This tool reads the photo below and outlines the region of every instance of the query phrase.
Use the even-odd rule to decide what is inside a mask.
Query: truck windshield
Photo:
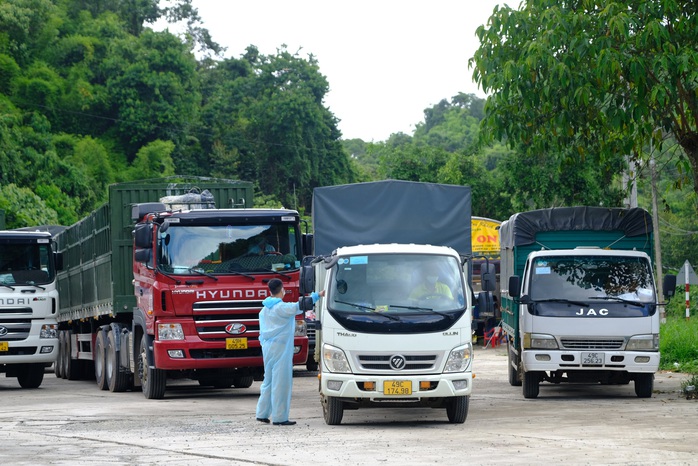
[[[180,226],[174,223],[167,230],[158,232],[157,267],[164,272],[171,274],[191,275],[201,271],[211,274],[249,273],[274,271],[281,273],[299,268],[301,255],[300,235],[296,225],[285,223],[280,224],[211,226]]]
[[[328,291],[328,307],[333,316],[348,329],[369,332],[384,332],[387,326],[394,332],[428,331],[423,325],[431,326],[433,331],[449,328],[465,311],[464,286],[459,262],[454,257],[413,254],[372,254],[340,257],[333,268],[331,285]],[[414,325],[420,325],[419,331]]]
[[[23,243],[10,242],[0,244],[0,284],[5,285],[36,284],[38,285],[52,282],[55,276],[55,272],[51,258],[51,248],[49,243],[33,243],[29,244]]]
[[[637,309],[633,313],[643,313],[641,308],[650,304],[656,303],[656,299],[650,264],[645,258],[617,256],[551,256],[536,258],[531,267],[531,279],[529,291],[530,299],[535,302],[567,301],[574,305],[585,305],[592,306],[600,301],[605,302],[604,306],[608,307],[615,303],[621,305],[636,304]]]

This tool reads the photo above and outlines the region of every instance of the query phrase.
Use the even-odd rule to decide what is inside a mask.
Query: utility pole
[[[657,290],[659,299],[663,301],[663,278],[662,263],[658,217],[658,207],[656,181],[657,177],[655,160],[653,154],[651,154],[650,159],[651,182],[652,204],[652,219],[654,235],[654,244],[657,282]],[[660,323],[666,323],[666,315],[664,306],[660,306]]]

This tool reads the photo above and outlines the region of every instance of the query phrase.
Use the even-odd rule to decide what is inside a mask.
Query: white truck
[[[0,230],[0,372],[4,372],[7,377],[16,377],[22,388],[38,388],[42,383],[46,367],[55,362],[58,354],[57,324],[56,319],[59,306],[56,284],[56,271],[62,263],[60,255],[56,253],[51,233],[46,231]]]
[[[627,384],[633,380],[637,397],[651,397],[654,375],[659,366],[660,303],[657,296],[651,258],[653,249],[652,220],[648,212],[640,208],[562,207],[516,213],[500,227],[502,324],[508,336],[508,378],[511,385],[522,386],[524,398],[537,398],[541,382],[564,383]],[[677,277],[667,274],[664,284],[665,297],[673,294]]]
[[[329,425],[341,424],[344,410],[375,406],[444,408],[451,423],[463,423],[467,416],[472,388],[472,313],[473,299],[469,276],[471,248],[471,200],[469,187],[398,181],[384,181],[316,188],[313,195],[314,261],[302,269],[302,292],[326,290],[326,296],[316,305],[317,351],[320,368],[320,394],[325,422]],[[424,271],[429,271],[448,292],[417,296]]]

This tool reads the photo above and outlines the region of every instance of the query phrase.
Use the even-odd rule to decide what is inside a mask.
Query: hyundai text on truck
[[[57,321],[59,298],[56,283],[56,273],[61,263],[60,255],[56,253],[55,244],[49,231],[32,231],[25,229],[0,231],[0,372],[4,372],[7,377],[16,377],[22,388],[38,388],[42,383],[46,366],[55,362],[58,352]]]
[[[57,240],[64,257],[64,269],[59,275],[60,309],[58,314],[60,349],[56,375],[71,380],[93,372],[99,388],[117,392],[136,387],[149,399],[163,398],[169,379],[184,378],[195,379],[202,386],[246,388],[263,377],[262,350],[259,341],[259,315],[263,299],[269,296],[268,280],[280,277],[287,292],[285,300],[299,300],[298,284],[302,253],[298,213],[292,209],[252,209],[252,183],[240,181],[176,177],[114,184],[109,187],[109,201],[85,218],[58,235]],[[307,357],[306,323],[300,316],[296,321],[293,364],[305,364]]]
[[[508,335],[508,378],[511,385],[522,385],[524,398],[537,398],[541,382],[564,383],[627,384],[633,380],[637,397],[651,397],[654,375],[659,366],[660,301],[657,296],[652,263],[653,241],[652,220],[648,212],[641,208],[561,207],[513,214],[500,228],[502,305],[503,328]],[[664,285],[665,295],[673,293],[676,276],[666,275]]]
[[[315,188],[312,205],[315,258],[310,266],[304,266],[301,279],[302,292],[326,289],[326,295],[316,306],[316,339],[319,353],[321,402],[325,422],[330,425],[340,424],[345,410],[376,406],[387,407],[428,407],[444,409],[450,422],[463,423],[467,416],[472,388],[472,293],[468,273],[471,250],[471,196],[469,187],[398,181],[377,182]],[[448,287],[450,296],[435,294],[414,298],[410,295],[419,287],[427,267],[438,271],[438,281]]]

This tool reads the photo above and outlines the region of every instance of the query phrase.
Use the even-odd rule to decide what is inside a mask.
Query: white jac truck
[[[56,319],[59,306],[56,282],[56,270],[62,265],[62,256],[55,252],[55,245],[51,233],[47,231],[32,231],[26,230],[0,230],[0,372],[4,372],[7,377],[16,377],[22,388],[38,388],[42,383],[46,366],[51,364],[56,360],[58,353],[57,323]]]
[[[652,220],[648,212],[641,208],[563,207],[516,213],[500,227],[502,324],[508,336],[509,384],[522,387],[524,398],[537,398],[541,382],[563,383],[627,384],[633,380],[637,397],[651,397],[654,375],[659,366],[659,305],[651,259],[653,248]],[[666,275],[664,285],[665,296],[674,293],[676,276]]]
[[[302,268],[302,292],[325,290],[327,295],[316,305],[317,351],[320,370],[320,392],[324,418],[328,425],[341,424],[344,410],[376,406],[443,408],[451,423],[463,423],[467,416],[472,386],[472,313],[473,299],[469,275],[471,248],[471,195],[469,187],[398,181],[383,181],[316,188],[313,195],[314,261]],[[418,294],[425,273],[433,275],[443,293]]]

